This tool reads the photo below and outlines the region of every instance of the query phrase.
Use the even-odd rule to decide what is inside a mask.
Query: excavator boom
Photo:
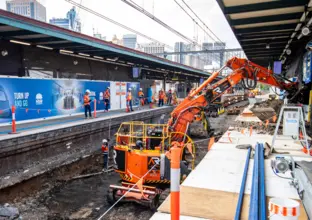
[[[184,133],[188,130],[188,125],[193,122],[195,116],[205,111],[206,108],[215,100],[222,95],[225,91],[241,82],[244,88],[250,90],[255,88],[258,82],[270,85],[288,91],[298,84],[295,82],[290,82],[286,83],[285,80],[278,76],[274,75],[272,71],[258,65],[246,59],[233,57],[219,71],[215,72],[193,92],[187,97],[174,109],[168,122],[168,126],[171,131]],[[211,86],[212,82],[220,73],[226,67],[230,68],[233,71],[229,75]],[[207,117],[201,119],[209,125]],[[208,125],[205,129],[206,129],[209,134],[210,130]],[[181,137],[176,136],[177,140],[181,141]]]

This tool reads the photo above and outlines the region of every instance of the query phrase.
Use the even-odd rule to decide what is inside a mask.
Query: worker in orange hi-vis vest
[[[105,105],[105,109],[104,111],[108,112],[109,108],[110,100],[110,87],[106,87],[108,88],[106,89],[103,96]]]
[[[84,102],[85,112],[85,116],[86,120],[88,118],[88,114],[87,114],[89,111],[89,117],[92,118],[91,112],[91,108],[90,104],[91,100],[89,96],[90,94],[90,90],[87,89],[84,96]]]
[[[162,88],[159,92],[159,101],[158,106],[160,107],[164,105],[164,100],[165,94]]]
[[[173,101],[172,99],[173,103],[173,105],[177,105],[178,104],[178,100],[177,95],[175,91],[173,91],[172,97]]]
[[[106,171],[108,168],[108,160],[109,148],[108,141],[107,139],[103,139],[101,149],[102,149],[103,157],[103,171]]]
[[[133,89],[129,88],[126,96],[127,104],[127,108],[129,108],[129,111],[133,111],[132,104],[132,95],[131,90]]]
[[[138,96],[140,100],[140,105],[143,106],[144,106],[144,94],[142,90],[143,90],[141,87],[139,93],[138,91]]]

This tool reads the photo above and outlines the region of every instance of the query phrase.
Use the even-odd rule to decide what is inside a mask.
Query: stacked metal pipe
[[[257,143],[255,147],[254,163],[253,170],[252,184],[250,200],[249,215],[249,220],[265,220],[267,215],[266,205],[265,184],[265,180],[264,157],[264,145],[261,143]],[[241,213],[245,188],[247,177],[249,163],[250,153],[251,155],[251,146],[248,150],[244,171],[237,206],[234,220],[239,220],[241,217]]]
[[[266,206],[265,184],[265,179],[264,158],[264,147],[262,143],[257,143],[255,148],[254,165],[253,172],[252,185],[250,201],[249,215],[249,219],[252,220],[265,220],[267,215]]]

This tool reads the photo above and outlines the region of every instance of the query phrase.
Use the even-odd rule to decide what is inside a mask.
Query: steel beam
[[[234,19],[230,22],[233,26],[238,25],[242,25],[259,23],[268,22],[283,21],[287,20],[300,19],[301,15],[302,17],[302,12],[299,12],[295,13],[283,14],[267,16],[260,17],[256,17],[240,19]]]
[[[176,52],[172,52],[156,53],[152,55],[158,55],[156,56],[163,55],[171,55],[188,54],[203,54],[216,53],[233,52],[240,52],[243,50],[240,48],[236,48],[232,49],[228,49],[212,50],[208,50],[192,51],[186,51]]]
[[[276,1],[259,3],[254,4],[240,5],[228,7],[224,7],[223,11],[225,15],[226,14],[233,14],[238,13],[251,12],[265,10],[275,9],[282,8],[286,8],[300,6],[306,6],[304,5],[308,4],[308,0],[284,0],[280,1]]]

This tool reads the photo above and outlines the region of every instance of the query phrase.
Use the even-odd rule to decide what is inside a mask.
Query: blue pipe
[[[264,148],[262,143],[260,146],[260,160],[259,158],[260,170],[260,205],[259,209],[260,208],[259,212],[260,216],[260,220],[266,220],[267,214],[266,201],[265,184],[265,176],[264,159]]]
[[[251,148],[249,148],[248,151],[245,166],[242,181],[240,190],[239,197],[236,209],[235,220],[240,220],[241,212],[243,201],[243,200],[245,189],[246,182],[248,170],[250,158],[251,150]]]
[[[252,183],[251,195],[250,199],[249,218],[247,219],[252,220],[259,220],[259,214],[258,216],[259,206],[259,147],[259,143],[257,143],[255,148],[254,165]]]

